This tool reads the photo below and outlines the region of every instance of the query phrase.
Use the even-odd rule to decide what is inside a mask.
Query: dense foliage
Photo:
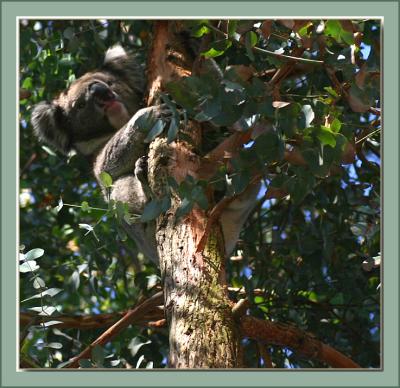
[[[187,211],[196,203],[203,207],[209,206],[202,191],[208,183],[230,194],[239,193],[246,187],[254,170],[261,174],[264,184],[256,209],[242,234],[236,252],[226,267],[233,300],[243,293],[251,302],[251,313],[261,318],[294,324],[346,354],[363,367],[380,367],[380,84],[380,22],[376,20],[307,20],[253,21],[247,20],[216,23],[187,20],[188,40],[210,38],[203,55],[214,59],[223,72],[223,80],[207,73],[171,83],[168,88],[169,97],[191,118],[211,124],[205,135],[207,140],[204,152],[219,142],[236,122],[244,130],[251,126],[258,135],[232,162],[233,172],[220,171],[210,182],[187,182],[179,188]],[[151,42],[152,23],[147,21],[65,20],[25,20],[20,24],[20,240],[22,253],[41,247],[21,258],[21,312],[50,313],[57,322],[57,314],[86,315],[123,312],[133,306],[160,283],[158,268],[143,258],[133,242],[126,239],[112,213],[108,211],[98,187],[91,175],[88,161],[76,154],[66,158],[39,144],[33,136],[29,121],[32,105],[44,99],[51,99],[80,75],[101,63],[106,48],[118,42],[141,53],[145,62],[146,49]],[[166,329],[132,325],[103,349],[96,349],[88,366],[121,367],[165,367],[168,342]],[[43,367],[59,367],[97,338],[104,328],[91,330],[43,328],[39,324],[22,327],[21,357]],[[245,359],[248,367],[262,367],[271,360],[278,367],[325,367],[315,361],[301,359],[289,349],[267,346],[263,350],[256,342],[244,339]],[[310,61],[286,61],[282,54],[305,58]],[[168,136],[174,139],[177,129],[170,126]],[[285,65],[287,74],[276,72]]]

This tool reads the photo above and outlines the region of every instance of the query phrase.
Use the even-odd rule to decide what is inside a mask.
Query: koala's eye
[[[107,85],[110,86],[114,85],[113,84],[113,82],[109,80],[108,82],[107,80]]]

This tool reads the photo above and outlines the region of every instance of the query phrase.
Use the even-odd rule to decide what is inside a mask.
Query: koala
[[[113,182],[110,195],[111,199],[127,203],[131,212],[140,214],[149,199],[143,170],[147,171],[146,160],[147,150],[144,140],[147,134],[140,129],[139,121],[145,116],[160,117],[164,114],[162,106],[155,106],[143,108],[144,70],[133,55],[129,54],[119,44],[107,50],[103,65],[96,70],[86,73],[50,102],[46,101],[36,105],[32,112],[31,121],[35,135],[42,141],[64,154],[68,154],[73,149],[94,161],[93,173],[102,187],[100,176],[103,171],[111,175]],[[243,193],[227,207],[221,217],[221,221],[225,242],[227,256],[232,253],[242,227],[254,206],[259,187],[256,185]],[[125,223],[124,227],[130,237],[134,239],[140,251],[154,262],[158,263],[155,235],[155,221],[147,223]],[[103,188],[104,193],[107,201],[107,190]]]
[[[159,116],[163,110],[158,106],[141,109],[143,105],[144,78],[144,69],[140,66],[136,57],[127,53],[121,46],[115,46],[107,50],[103,65],[98,69],[85,74],[74,82],[69,88],[62,92],[51,102],[45,101],[36,105],[32,112],[31,121],[35,135],[43,142],[66,155],[73,149],[94,161],[94,175],[101,186],[100,174],[104,171],[110,174],[113,180],[110,196],[113,200],[127,203],[132,213],[140,214],[148,200],[141,179],[138,178],[138,171],[143,175],[143,156],[147,155],[144,140],[146,134],[135,124],[140,117],[151,112],[153,116]],[[130,237],[134,239],[141,251],[154,262],[158,261],[155,238],[154,225],[141,223],[128,224],[124,223],[124,227]],[[105,198],[107,192],[103,187]]]

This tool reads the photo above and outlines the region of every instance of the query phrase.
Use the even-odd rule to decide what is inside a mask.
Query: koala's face
[[[55,102],[63,111],[74,142],[87,141],[99,136],[114,132],[123,126],[135,112],[136,105],[135,100],[130,97],[131,91],[122,85],[120,85],[120,81],[110,74],[102,72],[95,72],[86,74],[71,85],[71,87],[62,93]]]
[[[84,154],[89,155],[95,151],[129,120],[140,107],[140,97],[135,79],[133,65],[124,51],[107,62],[99,70],[87,73],[75,81],[68,89],[64,91],[52,102],[43,102],[35,106],[32,115],[32,122],[36,135],[42,140],[64,153],[73,148]]]

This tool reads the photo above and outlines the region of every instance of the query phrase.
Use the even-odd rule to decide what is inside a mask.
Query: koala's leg
[[[241,231],[244,224],[257,202],[256,199],[261,187],[261,183],[256,183],[251,185],[225,208],[221,215],[220,220],[225,242],[225,251],[227,256],[230,256],[235,247]]]

